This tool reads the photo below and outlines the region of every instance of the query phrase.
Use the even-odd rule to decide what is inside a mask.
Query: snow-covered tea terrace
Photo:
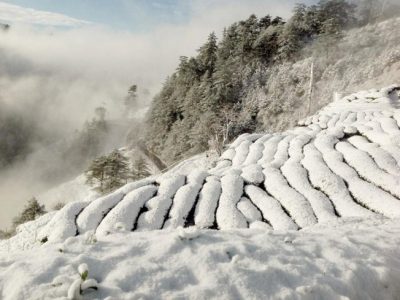
[[[400,294],[400,134],[399,86],[393,86],[385,89],[360,92],[331,103],[316,114],[301,121],[296,128],[280,133],[246,134],[234,141],[222,155],[214,168],[206,170],[196,169],[185,175],[173,172],[131,183],[110,194],[92,201],[74,201],[58,211],[21,226],[16,236],[0,243],[0,299],[60,299],[64,298],[103,299],[380,299],[397,299]]]

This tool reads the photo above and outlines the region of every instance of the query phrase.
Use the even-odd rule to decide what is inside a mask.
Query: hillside
[[[399,87],[391,87],[380,91],[363,92],[346,97],[327,106],[316,114],[302,121],[293,129],[282,133],[246,134],[239,137],[222,155],[215,168],[206,170],[194,169],[186,176],[171,172],[129,184],[110,194],[90,202],[73,202],[59,211],[46,228],[39,233],[38,240],[57,241],[93,230],[99,235],[107,235],[121,227],[129,231],[196,226],[202,228],[225,229],[256,227],[279,230],[295,230],[344,217],[365,217],[377,214],[392,218],[400,217],[400,191],[399,187],[400,161],[398,144],[400,116],[398,93]]]
[[[294,127],[297,121],[309,114],[308,106],[311,97],[310,111],[314,112],[332,101],[335,93],[344,95],[362,89],[378,85],[383,86],[391,84],[400,74],[400,46],[399,18],[394,18],[374,24],[352,25],[353,29],[338,26],[331,30],[325,31],[332,19],[316,18],[317,29],[313,28],[314,21],[308,15],[318,14],[313,7],[307,8],[298,5],[294,12],[294,16],[286,22],[272,17],[258,18],[251,16],[247,19],[227,27],[219,41],[215,35],[210,35],[209,40],[200,48],[197,56],[192,58],[183,57],[177,71],[168,78],[159,94],[154,101],[148,116],[149,129],[146,138],[148,146],[165,160],[170,163],[206,150],[217,141],[231,141],[240,134],[265,131],[281,131]],[[344,7],[337,22],[352,23],[352,10]],[[324,16],[324,7],[316,8]],[[310,80],[312,85],[312,93],[310,96]],[[313,78],[310,77],[313,65]],[[211,65],[207,71],[207,62]]]
[[[123,97],[113,103],[107,115],[108,129],[105,133],[96,129],[91,120],[80,129],[79,122],[73,122],[74,126],[78,126],[78,132],[67,131],[59,117],[51,124],[41,122],[47,112],[47,108],[59,105],[32,104],[32,109],[21,109],[21,113],[7,112],[7,107],[2,104],[0,115],[0,135],[5,136],[0,143],[0,192],[7,195],[3,200],[11,211],[2,214],[2,227],[8,227],[13,216],[23,209],[23,203],[34,195],[45,204],[63,202],[90,194],[90,189],[84,184],[85,180],[75,180],[96,157],[120,147],[135,145],[139,137],[150,152],[156,154],[166,165],[173,165],[194,155],[210,150],[222,151],[223,145],[231,142],[242,133],[283,131],[294,126],[296,122],[309,113],[308,107],[311,63],[314,62],[314,81],[310,112],[314,112],[331,101],[335,93],[344,94],[372,86],[383,86],[391,84],[399,75],[399,19],[393,19],[375,24],[379,19],[353,23],[350,15],[333,27],[340,29],[336,36],[335,30],[326,30],[326,16],[316,17],[319,26],[310,29],[308,15],[313,14],[313,7],[298,6],[295,11],[295,17],[286,21],[268,16],[257,18],[253,16],[227,27],[224,33],[210,36],[210,43],[206,43],[194,58],[182,57],[178,70],[167,79],[163,88],[155,99],[147,117],[147,133],[141,120],[129,120],[129,126],[111,118],[111,112],[123,104]],[[29,63],[16,53],[1,50],[0,59],[5,67],[0,73],[12,75],[14,70],[23,77],[32,71]],[[54,80],[48,73],[49,79],[37,82],[39,93],[38,102],[46,91],[48,81],[62,85],[65,79]],[[137,97],[142,107],[149,97],[140,91]],[[17,192],[7,193],[11,186],[25,186]],[[17,80],[11,79],[4,82],[5,86],[12,86]],[[357,27],[349,30],[344,24],[347,19],[352,27]],[[57,88],[64,98],[70,93]],[[294,42],[295,47],[286,47],[288,41]],[[294,30],[296,39],[292,40],[290,30]],[[90,98],[97,98],[94,92],[88,92]],[[397,9],[388,7],[392,16]],[[143,117],[145,112],[141,109],[138,114]],[[127,127],[132,128],[129,132],[134,134],[126,134]],[[56,98],[50,94],[49,102]],[[90,114],[85,118],[89,120],[94,116]],[[22,94],[21,99],[31,99]],[[4,100],[16,102],[12,98]],[[146,88],[140,86],[139,91]]]
[[[326,106],[315,114],[302,120],[293,129],[279,133],[245,134],[236,139],[221,156],[216,167],[209,169],[193,169],[187,177],[176,170],[129,184],[110,194],[90,202],[77,199],[60,210],[21,226],[17,235],[9,240],[0,242],[0,287],[3,299],[37,299],[44,296],[51,298],[66,296],[68,290],[79,275],[76,270],[79,264],[86,263],[89,267],[89,277],[97,280],[99,289],[84,295],[85,299],[105,298],[112,299],[170,298],[182,297],[195,299],[195,294],[208,299],[257,298],[267,295],[272,298],[355,299],[394,299],[399,292],[400,266],[398,245],[400,208],[399,176],[400,172],[399,142],[400,132],[399,85],[383,89],[359,92],[340,99]]]
[[[32,300],[53,299],[76,300],[212,299],[359,300],[400,300],[400,44],[400,4],[395,0],[323,0],[295,5],[290,18],[255,15],[226,27],[221,34],[212,32],[193,57],[182,56],[176,70],[168,76],[151,102],[150,93],[141,77],[155,64],[161,77],[163,64],[153,58],[145,69],[134,68],[125,74],[144,73],[124,80],[124,68],[131,69],[124,51],[138,60],[153,56],[133,51],[129,43],[143,50],[147,33],[140,33],[141,39],[129,40],[133,33],[125,32],[120,38],[123,52],[114,52],[117,60],[98,57],[89,73],[66,80],[71,74],[59,66],[50,72],[38,72],[47,80],[35,82],[41,93],[7,94],[7,84],[18,83],[30,67],[20,55],[0,46],[0,61],[7,62],[0,76],[4,89],[0,96],[0,195],[4,209],[0,210],[0,225],[12,218],[10,211],[19,209],[15,199],[34,194],[14,220],[11,230],[0,230],[0,300]],[[71,51],[71,68],[85,71],[89,43],[84,43],[85,54]],[[94,36],[103,50],[112,49],[104,46],[122,32],[110,30],[104,43],[97,28],[87,29]],[[164,38],[157,40],[156,54],[167,60]],[[162,34],[191,32],[162,25]],[[62,91],[63,97],[52,99],[46,91],[57,86],[55,96]],[[69,116],[71,124],[62,127],[61,111]],[[123,97],[122,83],[133,80],[127,94]],[[244,7],[261,14],[251,2],[242,1]],[[70,93],[68,86],[75,83],[82,94]],[[3,37],[14,31],[14,27],[4,28]],[[71,113],[65,112],[64,101],[71,104]],[[230,10],[221,14],[237,20]],[[113,62],[124,62],[115,72]],[[31,105],[18,105],[23,98]],[[182,51],[188,50],[180,43],[176,43]],[[56,40],[61,31],[50,35]],[[212,5],[214,14],[220,12]]]

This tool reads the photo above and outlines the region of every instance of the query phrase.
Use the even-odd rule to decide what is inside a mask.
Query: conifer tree
[[[94,160],[89,167],[85,172],[87,180],[86,181],[88,185],[95,186],[95,188],[102,194],[110,192],[123,185],[126,184],[129,177],[129,172],[128,159],[124,156],[118,150],[114,150],[110,155],[102,156]]]
[[[137,97],[137,92],[138,88],[136,84],[135,84],[131,86],[128,91],[128,95],[126,97],[124,102],[125,106],[125,112],[128,117],[134,110],[138,103],[137,104],[138,95]]]
[[[214,32],[212,32],[209,36],[207,41],[199,50],[199,52],[198,59],[201,65],[203,72],[206,73],[207,71],[208,76],[211,76],[215,69],[216,59],[217,61],[217,51],[218,47],[217,44],[217,38]]]
[[[142,157],[140,157],[134,161],[132,168],[132,179],[135,180],[139,180],[146,177],[150,176],[151,174],[148,169],[148,167],[145,161]]]
[[[285,106],[285,101],[278,101],[272,94],[276,94],[268,84],[271,71],[286,65],[287,61],[295,61],[309,51],[305,46],[316,40],[320,40],[320,44],[332,48],[342,36],[341,31],[354,23],[354,7],[349,0],[321,0],[318,4],[310,6],[296,5],[292,18],[285,22],[282,18],[266,16],[259,19],[254,15],[242,21],[237,22],[226,28],[219,43],[215,34],[211,33],[206,41],[199,49],[195,57],[182,57],[177,70],[166,81],[161,91],[155,98],[149,110],[147,120],[146,147],[167,163],[172,163],[194,154],[208,150],[210,142],[219,152],[224,141],[220,123],[224,119],[222,111],[230,111],[236,116],[229,126],[229,130],[224,130],[230,140],[240,134],[258,129],[265,130],[270,121],[265,121],[265,110],[275,116],[292,108]],[[288,78],[288,84],[299,85],[299,78]],[[323,53],[330,53],[329,49]]]
[[[21,224],[25,223],[29,221],[35,220],[38,216],[42,215],[46,212],[44,208],[44,205],[40,205],[36,198],[33,197],[28,201],[20,215],[15,218],[14,217],[13,223],[14,227],[16,227]]]

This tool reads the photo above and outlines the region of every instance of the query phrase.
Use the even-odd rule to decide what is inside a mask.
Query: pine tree
[[[115,150],[108,156],[107,163],[107,172],[106,174],[109,179],[106,183],[106,189],[110,191],[115,189],[127,183],[129,176],[129,166],[128,159],[117,150]]]
[[[86,171],[86,183],[94,187],[102,194],[110,192],[123,185],[126,184],[129,177],[129,172],[128,159],[124,156],[118,150],[114,150],[112,153],[106,156],[102,156],[94,160]]]
[[[212,32],[209,36],[207,42],[198,50],[199,52],[198,59],[200,63],[203,73],[207,73],[208,76],[211,76],[214,72],[217,59],[217,48],[218,50],[217,42],[217,38],[214,32]]]
[[[99,186],[95,189],[97,189],[102,193],[104,190],[104,186],[106,178],[107,158],[106,156],[102,156],[97,158],[91,163],[91,164],[85,173],[86,175],[86,183],[92,186],[99,184]]]
[[[146,177],[150,176],[152,174],[148,171],[148,167],[145,161],[142,157],[140,157],[134,161],[132,168],[132,179],[135,180],[139,180]]]
[[[268,86],[270,72],[305,54],[308,50],[305,46],[318,38],[330,48],[341,38],[341,31],[347,26],[354,24],[354,7],[345,0],[323,0],[313,6],[297,5],[292,18],[285,22],[279,17],[272,18],[268,16],[259,19],[253,15],[224,29],[222,38],[218,43],[214,32],[210,35],[195,57],[182,57],[177,70],[166,81],[161,91],[155,98],[148,113],[147,121],[146,147],[167,163],[173,163],[191,155],[207,150],[210,142],[213,148],[222,149],[219,145],[223,139],[220,134],[221,110],[223,109],[234,113],[235,117],[228,130],[229,140],[244,132],[250,132],[256,128],[263,130],[270,122],[259,116],[266,115],[263,111],[267,110],[274,115],[290,110],[276,99],[272,87]],[[296,78],[288,83],[299,84]]]
[[[44,208],[44,205],[40,205],[37,200],[37,199],[33,197],[33,198],[29,200],[27,204],[24,208],[20,215],[15,218],[14,217],[13,223],[14,227],[16,227],[21,224],[25,223],[29,221],[35,220],[38,216],[42,215],[46,212]]]
[[[11,230],[0,230],[0,240],[7,239],[8,239],[14,235],[15,233],[15,231]]]
[[[256,40],[260,30],[257,17],[255,15],[251,15],[248,19],[244,21],[239,23],[240,24],[239,28],[240,42],[239,46],[240,50],[241,59],[245,61],[253,56],[254,52],[253,51],[253,45]]]
[[[124,102],[125,106],[125,112],[128,117],[134,110],[137,106],[138,105],[137,100],[138,99],[137,92],[138,88],[136,84],[135,84],[131,86],[128,91],[128,95],[126,97]]]
[[[345,0],[321,0],[318,4],[318,13],[321,24],[328,20],[333,20],[332,22],[336,24],[340,29],[345,29],[345,28],[355,24],[356,19],[355,18],[355,5],[350,3]]]

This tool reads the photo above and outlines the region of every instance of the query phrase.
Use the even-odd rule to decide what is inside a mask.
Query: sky
[[[105,25],[118,30],[126,30],[136,32],[144,32],[153,30],[158,26],[165,24],[188,24],[201,11],[211,11],[217,7],[225,7],[226,14],[238,7],[246,7],[245,12],[252,8],[269,8],[262,11],[252,11],[255,13],[268,13],[268,10],[274,13],[279,12],[281,16],[287,16],[294,3],[299,2],[296,0],[282,0],[278,1],[272,0],[233,0],[229,1],[223,0],[126,0],[42,0],[9,0],[3,2],[21,7],[19,8],[9,9],[9,17],[3,15],[3,19],[13,19],[13,14],[26,8],[34,9],[36,13],[41,12],[48,12],[57,13],[61,21],[62,15],[70,17],[71,24],[79,25],[79,20],[96,24]],[[1,11],[6,9],[0,6],[0,20],[2,19]],[[313,3],[313,0],[304,0],[303,3]],[[45,23],[46,15],[40,20]],[[40,22],[39,18],[35,21]]]

